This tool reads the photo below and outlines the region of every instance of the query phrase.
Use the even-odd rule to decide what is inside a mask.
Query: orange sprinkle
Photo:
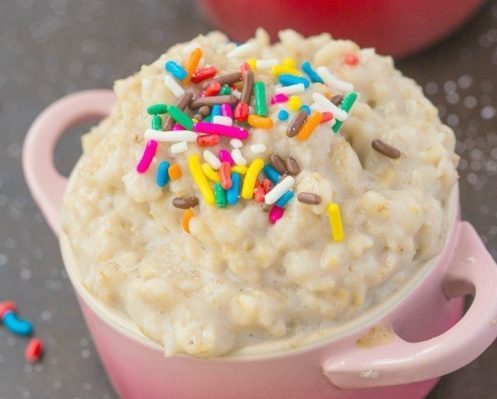
[[[320,112],[314,111],[312,114],[306,121],[300,130],[297,136],[297,137],[300,141],[304,141],[308,139],[315,129],[320,123],[322,118],[322,114]]]
[[[191,77],[196,70],[201,58],[202,58],[203,53],[201,49],[197,48],[193,50],[185,64],[185,67],[187,74],[186,78],[182,82],[189,85],[190,81]]]
[[[182,171],[180,166],[177,164],[172,164],[169,168],[168,170],[169,176],[171,180],[176,180],[180,179],[182,175]]]
[[[260,117],[262,116],[252,114],[248,116],[248,122],[250,126],[257,128],[269,129],[273,126],[273,122],[271,118],[267,117]]]
[[[190,221],[195,215],[194,210],[191,208],[184,211],[182,219],[182,227],[185,232],[190,233],[189,225]]]

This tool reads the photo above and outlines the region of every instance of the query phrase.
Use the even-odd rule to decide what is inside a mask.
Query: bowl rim
[[[210,358],[215,360],[228,361],[259,360],[265,358],[272,358],[284,355],[300,353],[318,347],[327,346],[348,336],[354,335],[385,319],[387,315],[403,302],[425,279],[430,273],[444,264],[443,258],[448,250],[456,232],[459,218],[460,207],[459,202],[459,186],[457,181],[453,186],[446,202],[445,210],[448,222],[444,244],[436,256],[422,264],[416,272],[408,278],[401,288],[395,291],[388,299],[369,308],[356,317],[353,317],[337,326],[327,328],[325,333],[321,330],[310,333],[296,345],[291,336],[280,340],[260,343],[244,347],[221,357]],[[101,321],[112,327],[115,331],[152,350],[163,353],[163,347],[146,335],[122,313],[111,308],[93,295],[84,285],[78,277],[75,255],[68,238],[64,231],[60,232],[59,243],[64,266],[73,287],[81,301],[96,314]],[[71,185],[71,178],[78,165],[76,165],[69,179],[68,190]],[[187,355],[179,354],[173,356],[189,356]]]

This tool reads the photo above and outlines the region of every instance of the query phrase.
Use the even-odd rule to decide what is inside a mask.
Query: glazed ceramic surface
[[[180,356],[165,358],[159,345],[151,341],[123,317],[106,308],[92,297],[79,282],[75,272],[75,260],[64,236],[60,236],[62,252],[67,271],[75,289],[86,321],[110,378],[122,398],[162,398],[203,399],[302,398],[306,397],[319,399],[388,398],[418,399],[426,396],[440,376],[462,367],[480,355],[493,341],[497,333],[497,268],[471,225],[458,219],[458,191],[454,189],[449,206],[452,219],[450,233],[442,253],[418,272],[410,282],[386,302],[372,309],[360,317],[330,332],[325,339],[309,339],[309,343],[293,350],[281,350],[285,343],[248,348],[229,357],[209,360]],[[52,159],[55,143],[67,128],[86,119],[105,116],[113,105],[114,97],[110,91],[87,91],[67,96],[52,105],[37,118],[29,132],[24,146],[23,161],[26,178],[33,194],[54,232],[60,235],[59,216],[63,193],[68,182],[55,171]],[[356,341],[375,325],[381,325],[393,332],[389,343],[367,349],[357,347]],[[461,320],[462,306],[461,296],[475,293],[472,305]]]

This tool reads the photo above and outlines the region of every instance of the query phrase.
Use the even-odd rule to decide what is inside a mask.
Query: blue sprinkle
[[[281,74],[279,77],[279,81],[283,86],[287,86],[303,83],[306,89],[310,84],[308,79],[302,77],[289,74]]]
[[[232,186],[227,191],[227,200],[228,204],[233,205],[235,205],[238,201],[241,185],[241,178],[240,174],[236,173],[232,173],[231,178],[232,182]]]
[[[264,172],[267,177],[273,184],[277,184],[280,181],[281,177],[280,173],[270,165],[268,164],[266,164],[263,169]]]
[[[183,80],[187,77],[187,73],[185,69],[175,61],[170,61],[166,62],[165,67],[166,71],[170,72],[175,78],[179,80]]]
[[[15,334],[25,336],[30,335],[33,331],[33,326],[31,322],[24,320],[18,318],[14,312],[8,312],[3,316],[2,321],[5,327],[11,332]]]
[[[220,104],[216,104],[212,106],[212,110],[210,115],[213,116],[218,116],[222,115],[221,109],[221,105]]]
[[[168,161],[164,161],[159,164],[157,171],[156,182],[159,187],[163,187],[168,183],[169,179],[168,170],[170,165]]]
[[[281,121],[286,121],[289,117],[289,112],[284,109],[281,109],[278,113],[278,119]]]
[[[288,203],[293,197],[294,195],[293,191],[287,191],[284,195],[280,197],[280,199],[274,204],[281,208],[285,207]]]
[[[301,66],[302,71],[306,73],[312,82],[323,83],[324,83],[322,79],[314,69],[308,61],[305,61]]]
[[[305,111],[307,114],[308,115],[312,114],[311,113],[311,109],[307,104],[306,106],[305,104],[301,106],[300,109],[301,110]]]

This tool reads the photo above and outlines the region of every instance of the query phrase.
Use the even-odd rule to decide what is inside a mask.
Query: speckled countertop
[[[115,397],[86,330],[62,264],[57,243],[29,194],[21,171],[21,146],[26,131],[37,114],[55,99],[74,91],[92,88],[110,88],[114,80],[134,72],[141,64],[150,62],[171,45],[211,29],[195,10],[192,1],[128,0],[3,0],[0,6],[0,299],[15,299],[21,314],[35,323],[38,335],[44,339],[47,347],[43,362],[34,366],[24,363],[23,354],[26,341],[12,336],[0,327],[0,399],[109,399]],[[493,256],[497,259],[497,0],[489,2],[475,17],[452,37],[432,48],[399,64],[400,69],[418,81],[440,110],[441,117],[455,130],[459,140],[457,149],[462,158],[460,165],[462,210],[464,217],[474,224]],[[497,343],[481,357],[463,369],[444,378],[431,395],[429,399],[497,399]],[[86,129],[78,128],[58,146],[56,165],[67,174],[79,154],[78,134]]]

